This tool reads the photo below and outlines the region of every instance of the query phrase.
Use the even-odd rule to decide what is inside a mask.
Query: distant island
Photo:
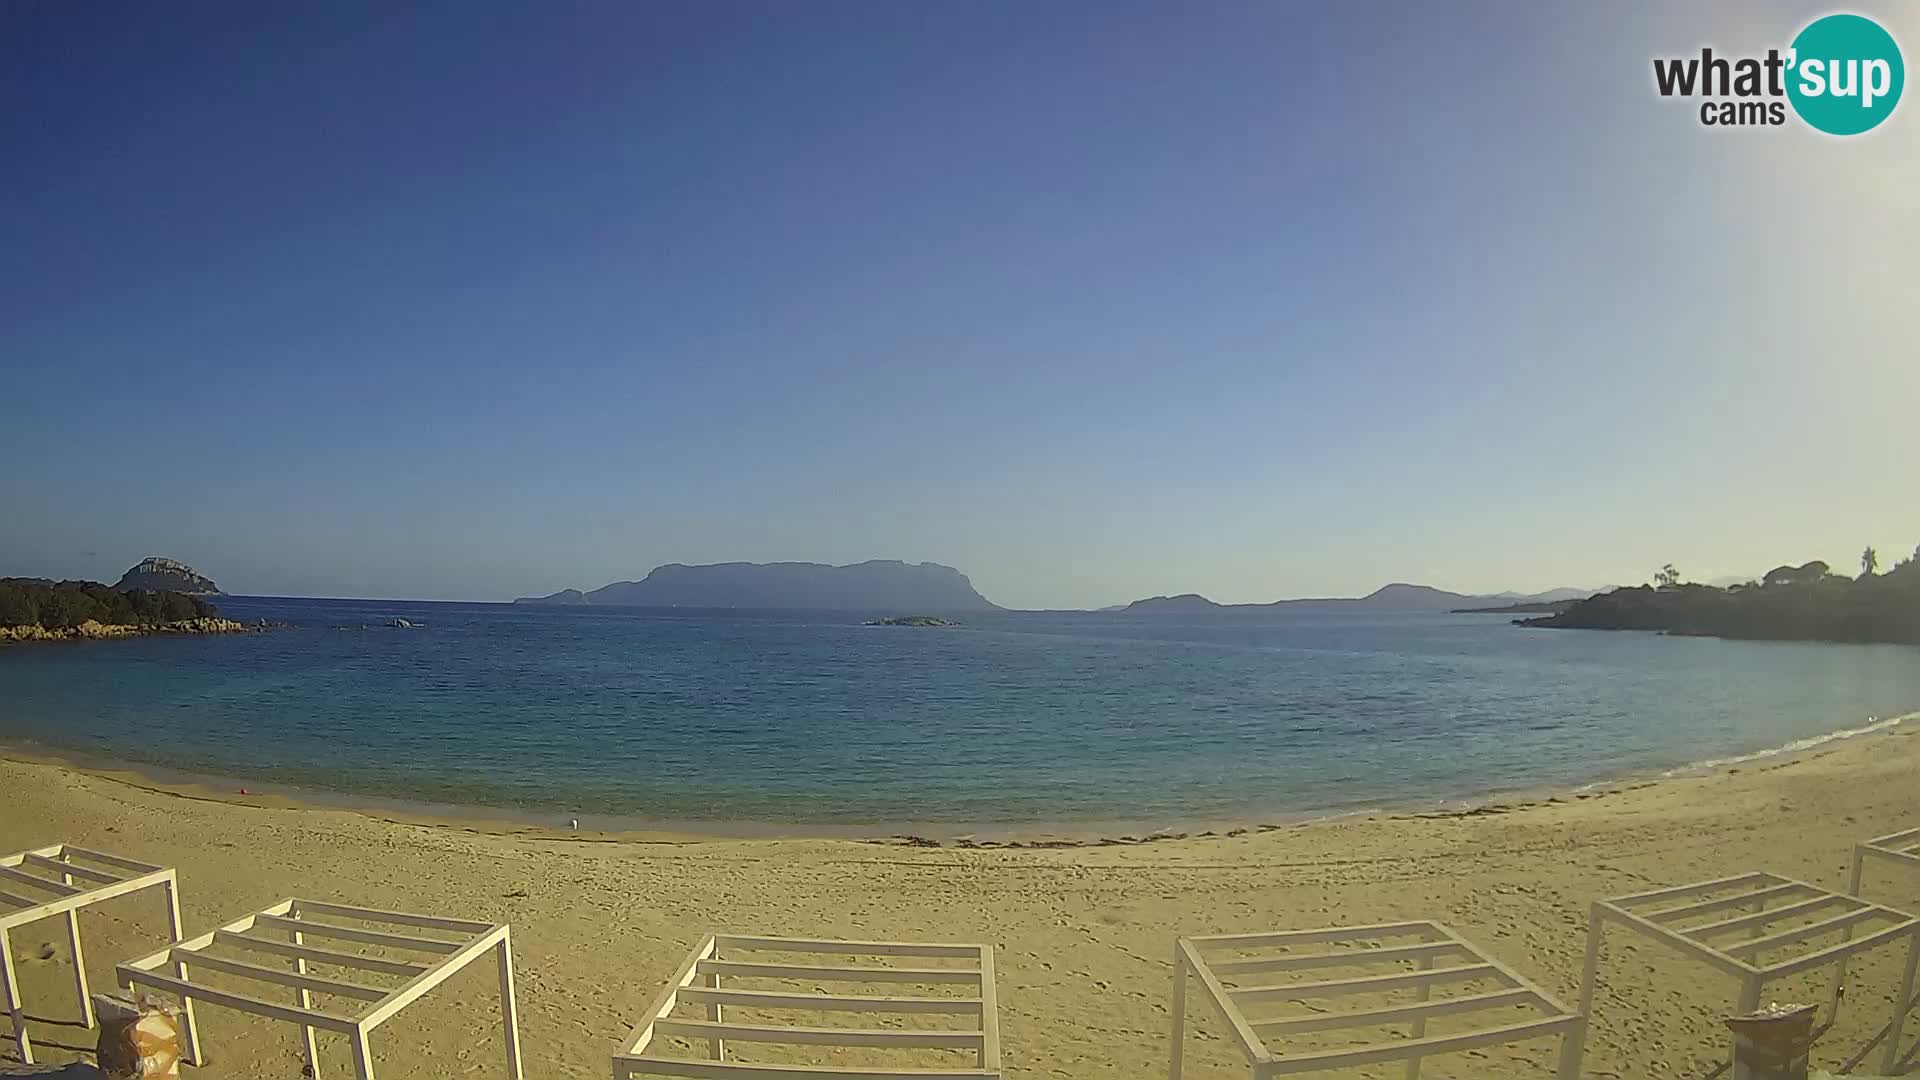
[[[188,595],[218,595],[222,590],[209,578],[205,577],[183,562],[168,558],[155,556],[146,558],[125,572],[114,587],[118,590],[142,589],[177,592]]]
[[[997,610],[958,569],[934,563],[911,564],[896,560],[876,560],[841,566],[802,562],[756,563],[739,562],[701,565],[668,564],[656,567],[643,580],[616,582],[588,592],[570,588],[547,596],[518,598],[516,604],[873,611],[913,611],[950,613]]]
[[[1176,595],[1145,598],[1112,610],[1142,613],[1166,613],[1205,612],[1219,610],[1224,606],[1198,594],[1185,593]]]
[[[1477,611],[1498,607],[1502,610],[1522,610],[1512,605],[1553,604],[1590,595],[1588,590],[1560,589],[1533,595],[1510,594],[1473,596],[1410,583],[1390,583],[1361,598],[1306,598],[1247,604],[1221,604],[1195,593],[1140,599],[1117,610],[1133,614],[1190,614],[1243,613],[1291,609],[1318,610],[1370,610],[1420,612]],[[1547,607],[1530,610],[1554,610]]]
[[[1530,627],[1658,631],[1672,634],[1752,639],[1920,645],[1920,550],[1885,574],[1877,573],[1877,555],[1869,548],[1862,557],[1862,574],[1857,579],[1834,573],[1821,561],[1775,568],[1758,581],[1724,587],[1683,583],[1670,565],[1661,572],[1658,585],[1616,589],[1577,603],[1560,613],[1515,622]]]
[[[867,621],[864,625],[871,626],[885,626],[943,628],[959,627],[960,623],[934,616],[915,615],[913,616],[896,616],[879,618]]]

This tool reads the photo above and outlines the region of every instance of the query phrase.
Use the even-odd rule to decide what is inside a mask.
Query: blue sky
[[[1854,141],[1787,128],[1715,132],[1651,90],[1651,57],[1782,45],[1822,7],[1791,4],[1608,5],[958,4],[345,4],[10,5],[0,19],[0,494],[0,573],[112,578],[144,554],[173,554],[239,592],[491,599],[637,577],[659,562],[890,557],[951,563],[1008,606],[1090,606],[1185,590],[1233,601],[1361,592],[1393,579],[1479,592],[1644,580],[1663,561],[1701,579],[1817,557],[1848,567],[1867,542],[1890,555],[1920,543],[1913,237],[1920,234],[1916,104]],[[1907,43],[1920,42],[1920,19],[1896,5],[1864,5]]]

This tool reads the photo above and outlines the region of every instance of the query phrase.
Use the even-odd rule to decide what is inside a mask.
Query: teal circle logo
[[[1788,97],[1800,118],[1819,131],[1838,136],[1859,135],[1881,124],[1897,107],[1904,85],[1904,65],[1900,50],[1892,35],[1871,19],[1852,14],[1835,14],[1820,18],[1802,29],[1792,43]]]

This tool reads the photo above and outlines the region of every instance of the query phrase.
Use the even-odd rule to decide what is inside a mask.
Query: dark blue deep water
[[[1762,750],[1920,708],[1920,649],[1738,642],[1635,634],[1520,629],[1495,616],[1299,614],[1200,620],[1108,614],[975,614],[958,630],[867,627],[851,614],[532,609],[495,605],[221,598],[223,615],[290,619],[296,629],[247,636],[167,638],[0,648],[0,739],[201,772],[364,795],[595,817],[842,823],[1196,822],[1462,799],[1502,790],[1566,786]],[[425,624],[418,630],[360,629],[396,615]]]

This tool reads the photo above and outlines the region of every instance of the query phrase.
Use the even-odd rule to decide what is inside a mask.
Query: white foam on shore
[[[1802,752],[1825,744],[1888,730],[1910,720],[1920,720],[1920,711],[1887,718],[1870,718],[1866,724],[1799,739],[1774,747],[1736,756],[1702,760],[1662,772],[1661,777],[1682,776],[1771,757]]]

